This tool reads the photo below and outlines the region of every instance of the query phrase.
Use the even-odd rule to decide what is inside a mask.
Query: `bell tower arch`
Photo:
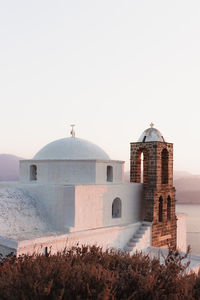
[[[152,246],[159,247],[166,247],[170,246],[176,249],[176,240],[177,220],[175,212],[175,189],[173,185],[173,144],[165,141],[161,133],[151,124],[151,127],[145,130],[137,142],[131,143],[130,166],[130,182],[141,183],[141,176],[143,176],[144,202],[145,207],[144,211],[144,221],[152,222]],[[141,168],[141,153],[143,153],[143,171]]]

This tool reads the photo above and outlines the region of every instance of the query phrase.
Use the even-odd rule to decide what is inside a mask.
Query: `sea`
[[[200,204],[177,204],[176,207],[176,212],[182,213],[186,213],[187,215],[186,219],[187,229],[187,244],[191,246],[191,253],[196,254],[200,254]]]

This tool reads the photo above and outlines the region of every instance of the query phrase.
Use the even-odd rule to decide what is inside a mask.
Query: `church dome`
[[[54,141],[48,144],[37,153],[33,158],[35,160],[110,160],[110,158],[105,151],[98,146],[86,140],[74,137],[68,137],[70,138],[65,138]]]
[[[151,127],[145,130],[142,134],[138,140],[138,142],[153,142],[151,141],[165,142],[164,138],[160,131],[152,126],[154,126],[154,125],[152,122],[150,125]]]

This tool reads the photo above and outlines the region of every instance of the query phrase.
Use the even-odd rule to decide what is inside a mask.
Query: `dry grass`
[[[17,258],[12,255],[0,260],[0,299],[10,300],[14,300],[18,299],[22,300],[59,299],[73,300],[77,299],[120,299],[149,300],[200,299],[200,276],[186,273],[187,265],[182,265],[182,256],[176,251],[170,250],[164,264],[160,264],[159,259],[150,259],[148,255],[144,255],[137,253],[131,257],[127,254],[112,250],[102,251],[101,248],[94,246],[85,246],[81,247],[75,247],[58,254],[46,256],[42,255],[22,256]]]

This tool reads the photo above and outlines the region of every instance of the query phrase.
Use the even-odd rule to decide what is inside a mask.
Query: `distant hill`
[[[180,203],[186,203],[193,204],[200,203],[200,175],[189,175],[191,176],[184,177],[174,180],[174,184],[176,188],[176,198],[179,204]]]
[[[15,181],[19,180],[19,160],[23,158],[8,154],[0,154],[0,181]]]
[[[180,171],[174,170],[174,175],[173,173],[174,180],[176,180],[180,178],[188,177],[193,176],[192,174],[186,171]]]
[[[176,199],[178,203],[180,203],[195,204],[200,203],[200,175],[194,175],[188,172],[182,171],[174,171],[174,185],[176,189]]]
[[[176,189],[176,198],[178,203],[186,203],[193,204],[200,203],[200,175],[194,175],[188,172],[184,171],[174,171],[174,185]],[[129,182],[129,171],[125,171],[125,182]]]

